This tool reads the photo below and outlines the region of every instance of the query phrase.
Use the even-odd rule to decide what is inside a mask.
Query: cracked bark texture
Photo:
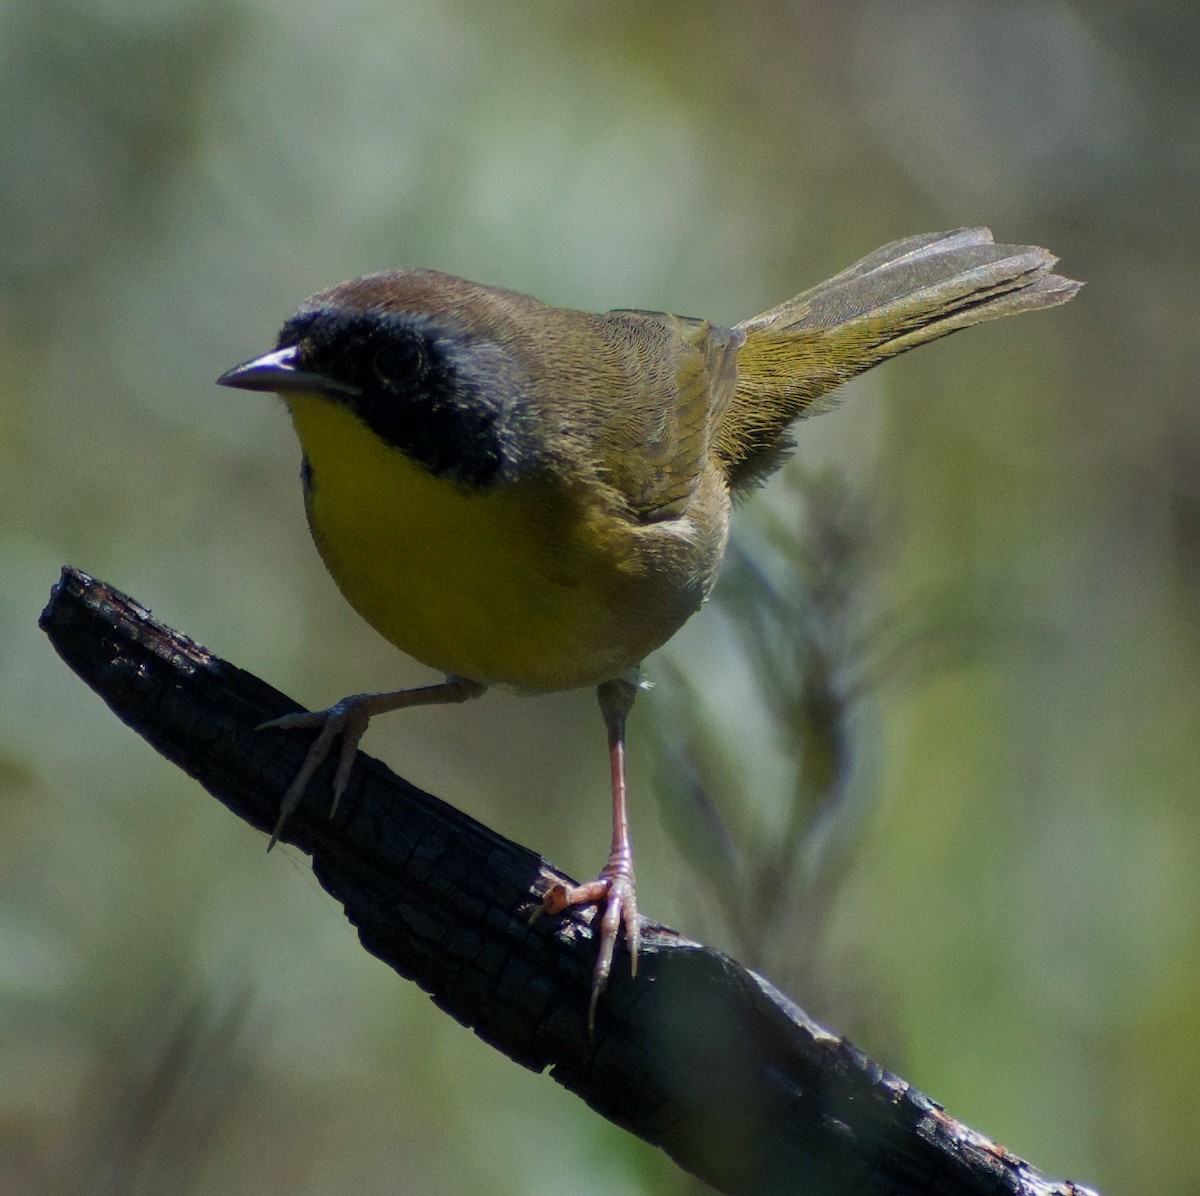
[[[549,1074],[605,1117],[667,1151],[678,1164],[723,1193],[922,1194],[929,1196],[1094,1196],[1088,1187],[1052,1179],[948,1115],[932,1100],[808,1017],[765,980],[721,954],[645,920],[639,976],[617,966],[590,1038],[586,1023],[593,950],[589,910],[528,924],[547,886],[565,878],[542,858],[399,778],[361,752],[336,817],[327,816],[332,761],[323,766],[280,838],[307,853],[319,882],[343,907],[366,949],[429,993],[437,1005],[515,1062]],[[67,567],[40,621],[60,656],[122,719],[238,816],[269,834],[284,790],[300,765],[309,736],[254,730],[260,723],[299,708],[279,692],[153,619],[146,609],[105,584]]]

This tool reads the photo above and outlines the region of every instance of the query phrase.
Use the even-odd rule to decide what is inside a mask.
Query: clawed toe
[[[255,727],[256,732],[271,729],[285,730],[318,728],[323,726],[330,711],[298,711],[262,722]]]
[[[279,815],[268,844],[268,852],[274,847],[287,820],[298,806],[311,778],[327,757],[336,737],[341,734],[342,740],[332,791],[330,818],[335,814],[341,797],[347,787],[358,745],[367,727],[370,715],[355,699],[346,699],[325,711],[313,712],[295,712],[261,724],[258,729],[292,730],[318,728],[318,734],[309,748],[300,768],[285,792],[280,805]]]
[[[541,904],[530,919],[531,924],[543,914],[555,915],[575,906],[594,904],[603,906],[597,925],[597,957],[594,967],[588,1011],[589,1034],[594,1033],[596,1006],[609,981],[617,940],[623,935],[630,957],[630,975],[636,975],[640,938],[640,927],[634,880],[631,870],[624,867],[606,868],[597,880],[579,885],[554,884],[546,893]]]
[[[291,730],[316,728],[318,732],[299,770],[286,791],[281,803],[279,816],[268,845],[268,851],[274,846],[287,819],[298,806],[309,781],[328,755],[334,739],[341,734],[341,745],[332,790],[331,817],[336,813],[340,799],[347,786],[360,741],[373,715],[412,706],[462,702],[480,696],[485,690],[485,685],[460,677],[448,677],[445,682],[423,687],[378,694],[364,693],[346,697],[326,710],[314,712],[298,711],[261,723],[257,729]]]

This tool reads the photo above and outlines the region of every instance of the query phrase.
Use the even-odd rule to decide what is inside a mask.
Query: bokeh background
[[[1087,287],[1073,304],[942,340],[851,385],[840,408],[802,426],[796,461],[740,512],[735,550],[717,600],[647,667],[657,685],[631,720],[640,889],[645,912],[759,966],[819,1018],[1041,1169],[1116,1193],[1194,1193],[1200,1168],[1200,627],[1200,483],[1196,278],[1200,175],[1200,19],[1191,5],[1126,0],[860,0],[726,3],[541,0],[5,0],[0,16],[0,1182],[6,1193],[677,1193],[697,1190],[665,1157],[602,1122],[552,1082],[504,1061],[367,954],[296,854],[275,853],[115,720],[53,655],[35,620],[64,561],[129,591],[171,624],[311,705],[430,676],[376,638],[343,603],[306,537],[296,476],[299,456],[279,403],[213,387],[219,371],[269,346],[279,323],[310,291],[383,266],[428,265],[574,307],[640,306],[737,322],[909,232],[987,223],[1001,239],[1050,245]],[[603,740],[590,694],[528,700],[496,693],[472,707],[398,715],[371,729],[367,747],[409,777],[580,875],[597,868],[608,839]]]

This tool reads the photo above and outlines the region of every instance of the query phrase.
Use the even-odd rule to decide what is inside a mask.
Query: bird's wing
[[[596,454],[603,463],[604,479],[621,494],[635,518],[646,523],[678,517],[684,512],[710,456],[718,424],[735,391],[737,350],[745,339],[742,333],[709,324],[702,320],[656,312],[621,310],[601,316],[605,338],[624,362],[625,386],[621,403],[604,412],[596,427]]]

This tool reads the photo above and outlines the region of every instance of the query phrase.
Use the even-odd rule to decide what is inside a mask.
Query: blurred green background
[[[214,387],[219,371],[269,346],[281,320],[312,290],[379,267],[424,264],[576,307],[639,306],[737,322],[907,233],[985,223],[1003,240],[1049,245],[1088,286],[1070,307],[972,330],[902,359],[852,385],[838,410],[802,426],[796,462],[744,509],[722,593],[646,670],[658,683],[631,719],[640,891],[644,912],[758,965],[815,1015],[1036,1166],[1116,1192],[1195,1193],[1200,1155],[1194,1092],[1200,1079],[1200,420],[1195,321],[1200,172],[1200,18],[1189,5],[935,0],[770,3],[372,0],[7,0],[0,16],[0,1189],[11,1193],[676,1193],[696,1190],[663,1156],[602,1122],[555,1084],[504,1061],[367,954],[295,853],[275,852],[131,734],[60,664],[34,624],[62,562],[93,571],[212,649],[312,705],[429,678],[358,622],[321,567],[303,524],[294,440],[279,403]],[[608,843],[604,745],[591,694],[407,712],[373,727],[366,746],[410,778],[578,874],[593,874]]]

